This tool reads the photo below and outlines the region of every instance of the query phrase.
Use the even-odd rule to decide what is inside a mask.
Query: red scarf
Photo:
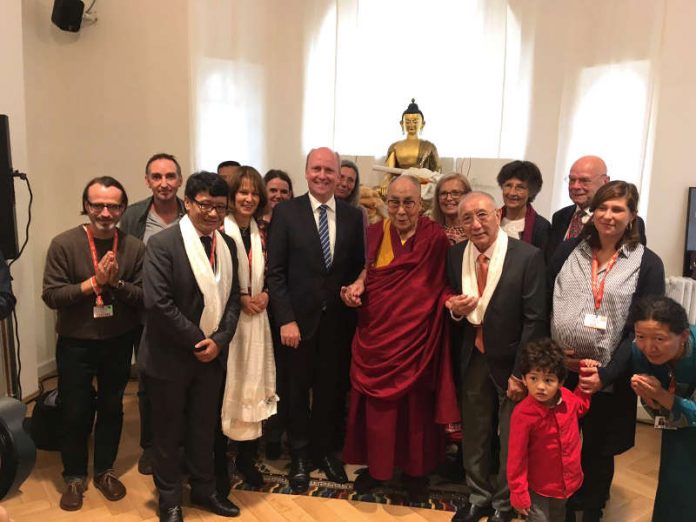
[[[528,203],[524,218],[525,222],[522,236],[521,240],[527,243],[532,244],[532,236],[537,214],[532,205]],[[506,208],[504,205],[501,209],[502,213],[501,218],[504,218],[506,215]]]

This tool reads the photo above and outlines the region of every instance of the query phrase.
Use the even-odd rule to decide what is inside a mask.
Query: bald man
[[[578,236],[584,225],[592,216],[591,203],[597,190],[610,180],[605,162],[598,156],[589,155],[582,157],[575,161],[571,167],[568,178],[568,192],[573,204],[563,208],[553,214],[546,254],[548,261],[552,257],[556,249],[561,242]],[[645,226],[643,220],[638,216],[638,224],[641,243],[646,245]]]
[[[334,482],[344,483],[348,480],[342,463],[331,451],[331,441],[343,414],[345,387],[340,384],[347,380],[351,341],[354,329],[354,312],[341,301],[340,289],[357,278],[364,266],[363,219],[361,210],[333,197],[340,170],[340,157],[328,147],[311,150],[307,157],[305,175],[309,191],[300,197],[279,203],[274,209],[268,244],[268,265],[267,280],[273,319],[279,329],[286,372],[286,396],[281,399],[287,401],[291,458],[289,481],[291,489],[298,493],[308,491],[309,473],[316,465]]]

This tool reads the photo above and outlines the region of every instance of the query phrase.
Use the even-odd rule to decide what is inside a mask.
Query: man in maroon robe
[[[342,289],[341,296],[348,306],[360,307],[357,330],[353,341],[351,372],[352,393],[344,454],[347,463],[367,464],[369,468],[356,479],[354,487],[359,494],[369,491],[392,477],[394,467],[400,467],[410,494],[421,492],[426,484],[426,477],[440,461],[444,444],[442,424],[459,421],[459,416],[449,360],[449,336],[444,334],[447,326],[444,303],[449,295],[445,271],[448,240],[438,224],[420,215],[422,204],[418,179],[402,175],[389,185],[387,200],[389,219],[369,226],[367,237],[367,267],[353,284]]]

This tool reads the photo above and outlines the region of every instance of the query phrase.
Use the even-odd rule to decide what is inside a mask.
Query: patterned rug
[[[317,497],[342,499],[450,511],[454,511],[465,503],[468,493],[465,484],[455,483],[433,473],[429,478],[428,498],[418,501],[410,500],[398,476],[383,486],[367,494],[360,495],[353,491],[353,482],[358,474],[365,468],[362,466],[346,465],[346,472],[350,481],[348,484],[340,484],[329,481],[321,470],[316,470],[311,473],[309,490],[302,495]],[[265,482],[263,487],[256,488],[244,482],[231,465],[232,489],[250,491],[261,491],[269,493],[293,494],[288,484],[287,475],[290,462],[285,454],[281,459],[273,461],[260,459],[258,465],[259,470],[263,473]]]

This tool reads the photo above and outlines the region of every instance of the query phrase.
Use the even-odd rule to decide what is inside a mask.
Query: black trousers
[[[265,441],[281,443],[283,433],[287,430],[288,421],[287,392],[287,366],[285,354],[286,347],[282,346],[280,339],[278,328],[272,328],[272,336],[273,340],[274,356],[276,367],[276,392],[279,397],[277,404],[277,413],[269,418],[264,425],[264,429],[263,436]]]
[[[104,340],[86,340],[58,336],[56,355],[58,375],[58,387],[61,404],[62,433],[61,440],[61,455],[64,469],[63,474],[66,480],[86,477],[88,465],[88,438],[92,431],[93,414],[96,408],[96,424],[94,428],[94,474],[99,474],[112,468],[117,455],[122,428],[123,418],[122,399],[129,375],[133,341],[133,331],[120,336]],[[96,405],[91,382],[96,378],[97,387]]]
[[[138,371],[138,393],[137,391],[140,420],[140,445],[143,451],[152,447],[151,410],[143,376]],[[143,330],[143,325],[139,325],[135,333],[134,345],[136,361],[138,357],[139,346]]]
[[[348,375],[351,337],[345,334],[345,325],[340,324],[342,317],[331,313],[323,312],[319,327],[314,335],[303,339],[297,349],[283,347],[287,374],[286,387],[288,420],[291,454],[309,457],[320,457],[330,453],[337,428],[345,411],[345,396],[346,390],[343,384]]]
[[[185,378],[174,380],[161,380],[145,375],[145,386],[150,401],[152,417],[154,480],[160,496],[159,501],[160,510],[182,505],[181,473],[179,455],[180,444],[184,441],[185,458],[189,474],[192,495],[207,497],[215,491],[214,457],[214,441],[220,413],[220,392],[223,376],[223,368],[218,360],[207,363],[194,362]]]

